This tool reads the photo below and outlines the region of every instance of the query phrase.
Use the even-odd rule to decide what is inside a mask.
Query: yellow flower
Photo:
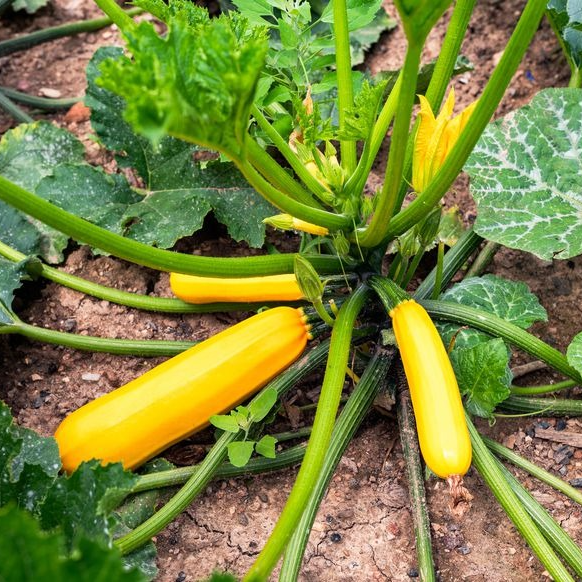
[[[471,104],[456,117],[452,117],[455,100],[454,90],[452,88],[442,109],[436,119],[428,101],[424,96],[419,96],[420,102],[420,122],[415,140],[413,157],[412,184],[415,192],[421,192],[426,188],[443,164],[447,156],[452,149],[468,121],[477,103],[476,101]]]

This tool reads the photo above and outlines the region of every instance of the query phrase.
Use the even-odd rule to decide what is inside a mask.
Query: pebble
[[[415,568],[410,568],[407,573],[408,577],[413,578],[417,578],[419,577],[419,573],[417,569]]]
[[[582,488],[582,478],[575,478],[571,480],[570,481],[570,485],[574,487],[581,488]]]
[[[98,382],[101,378],[102,375],[99,373],[86,373],[82,375],[82,380],[90,382]]]
[[[45,87],[39,89],[39,94],[44,97],[56,99],[61,98],[62,94],[59,90],[51,88]]]
[[[561,431],[565,430],[567,426],[567,422],[566,419],[562,418],[561,418],[559,419],[558,419],[555,426],[555,430],[557,431]]]
[[[334,543],[338,543],[340,542],[342,538],[341,534],[335,532],[330,535],[330,541]]]

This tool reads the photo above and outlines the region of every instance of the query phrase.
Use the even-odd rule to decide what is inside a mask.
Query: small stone
[[[46,87],[42,87],[39,91],[40,96],[47,97],[47,98],[56,99],[61,98],[62,94],[59,90],[51,88]]]
[[[574,487],[581,488],[582,488],[582,478],[575,478],[571,480],[570,481],[570,485]]]
[[[35,373],[31,375],[31,380],[34,382],[42,381],[43,379],[43,377],[38,374]]]
[[[419,577],[419,573],[417,569],[415,568],[410,568],[407,573],[408,577],[413,578],[417,578]]]
[[[462,545],[457,548],[457,552],[463,555],[467,555],[471,553],[471,548],[466,545]]]
[[[102,375],[99,373],[86,373],[82,375],[82,380],[90,382],[98,382],[101,378]]]
[[[536,425],[539,427],[543,429],[546,429],[550,427],[550,423],[546,421],[541,421]]]
[[[178,575],[175,580],[175,582],[183,582],[186,580],[186,576],[185,572],[181,571],[178,574]]]
[[[562,418],[561,418],[559,419],[558,419],[555,426],[555,430],[558,431],[562,431],[566,429],[567,427],[567,423],[566,419]]]
[[[334,543],[339,543],[342,539],[342,535],[336,532],[333,532],[330,536],[330,541]]]
[[[71,318],[64,321],[62,325],[64,331],[69,332],[71,332],[75,330],[77,326],[77,322],[76,319]]]
[[[90,120],[91,110],[81,102],[78,102],[71,107],[67,112],[65,116],[65,121],[68,123],[79,123]]]

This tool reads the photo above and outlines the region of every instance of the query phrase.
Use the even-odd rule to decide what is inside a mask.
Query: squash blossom
[[[413,156],[412,183],[414,190],[418,193],[424,191],[443,164],[447,156],[452,149],[468,121],[478,101],[471,104],[456,117],[452,117],[455,100],[454,90],[452,88],[442,109],[436,118],[427,99],[419,94],[420,106],[420,122],[415,139]]]

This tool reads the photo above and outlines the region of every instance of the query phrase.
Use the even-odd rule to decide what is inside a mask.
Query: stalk
[[[410,394],[405,381],[400,377],[397,399],[397,409],[400,437],[406,464],[413,519],[420,578],[424,582],[432,582],[436,580],[436,576],[433,558],[430,528],[430,518],[428,512],[424,482],[424,472],[421,460],[419,444],[417,437],[415,420],[410,398]]]
[[[12,332],[36,341],[63,346],[85,351],[109,353],[119,355],[152,356],[174,356],[193,346],[198,342],[154,340],[137,340],[106,338],[69,333],[38,327],[19,321],[14,324],[6,327]]]
[[[367,228],[359,233],[358,240],[360,245],[366,247],[374,247],[381,243],[386,236],[386,230],[396,207],[398,191],[401,180],[412,112],[422,49],[422,44],[411,44],[408,47],[402,71],[402,85],[398,95],[398,102],[396,110],[394,127],[392,135],[388,160],[383,188],[378,196],[376,209]]]
[[[392,360],[393,354],[386,352],[380,352],[373,357],[353,392],[350,396],[335,425],[324,463],[302,516],[286,549],[279,578],[283,582],[297,579],[303,557],[313,523],[322,500],[336,468],[352,438],[368,411],[383,384]]]
[[[309,191],[314,193],[318,197],[326,191],[322,184],[307,170],[285,140],[266,118],[256,105],[253,105],[251,109],[252,114],[259,126],[267,135],[292,168],[297,175],[307,187]]]
[[[61,109],[68,109],[77,103],[81,101],[81,98],[64,98],[60,99],[39,97],[18,91],[8,87],[0,86],[0,92],[10,99],[36,109],[51,111]]]
[[[561,390],[571,388],[577,386],[579,382],[572,380],[566,380],[564,381],[541,386],[531,386],[527,387],[511,386],[511,391],[512,395],[521,396],[529,396],[552,393]]]
[[[578,382],[582,382],[579,373],[569,365],[567,359],[562,353],[528,332],[490,313],[460,304],[441,301],[431,301],[425,300],[420,302],[432,317],[470,326],[500,338],[520,349],[545,362],[566,376]]]
[[[341,307],[332,332],[329,356],[313,427],[305,457],[287,502],[270,537],[257,559],[244,578],[245,582],[261,582],[267,579],[278,561],[298,523],[323,465],[329,444],[345,378],[345,372],[348,361],[351,337],[355,321],[369,294],[369,290],[361,285]]]
[[[236,467],[227,462],[220,465],[214,475],[214,479],[228,479],[253,474],[277,471],[295,465],[303,459],[307,445],[301,444],[281,452],[273,459],[262,457],[251,458],[244,467]],[[185,467],[141,475],[132,489],[132,494],[150,490],[180,485],[184,484],[189,478],[199,470],[200,465]]]
[[[129,533],[115,541],[115,545],[124,555],[140,547],[163,529],[180,513],[189,505],[197,495],[204,491],[207,485],[214,477],[218,469],[223,463],[227,454],[227,447],[230,442],[244,438],[245,434],[242,430],[237,433],[224,433],[218,440],[181,489],[156,513]],[[280,397],[294,386],[296,382],[312,371],[324,361],[329,347],[329,342],[322,342],[281,374],[256,395],[253,400],[257,399],[267,389],[275,389]]]
[[[272,274],[293,273],[295,254],[276,254],[251,257],[217,258],[188,255],[156,248],[110,232],[58,207],[12,183],[0,175],[0,200],[60,231],[79,241],[131,262],[163,271],[171,271],[204,276],[231,277],[258,276]],[[350,269],[349,265],[332,256],[318,255],[301,255],[309,260],[319,272],[343,273],[343,269]]]
[[[236,165],[252,187],[270,203],[284,212],[302,220],[321,226],[325,227],[332,231],[339,230],[350,230],[352,227],[352,218],[348,216],[334,213],[324,210],[311,207],[290,198],[273,186],[252,166],[248,160],[235,160]]]
[[[438,245],[437,256],[437,262],[435,274],[435,281],[434,288],[432,294],[432,299],[437,299],[441,293],[443,288],[443,280],[444,258],[444,244],[441,240]]]
[[[546,0],[529,0],[497,66],[489,80],[467,125],[441,168],[427,188],[408,206],[392,219],[385,234],[386,242],[402,234],[426,216],[443,197],[458,175],[505,93],[506,89],[537,29],[546,5]]]
[[[582,400],[557,398],[536,398],[511,395],[499,405],[498,409],[504,413],[540,415],[541,414],[554,417],[560,416],[577,417],[582,416]]]
[[[136,25],[132,18],[118,6],[114,0],[95,0],[96,3],[103,12],[110,18],[112,22],[116,24],[121,31],[125,34],[134,29]]]
[[[465,274],[465,278],[468,278],[476,276],[481,276],[490,263],[501,246],[500,244],[489,240],[477,256]]]
[[[25,112],[17,105],[4,93],[0,91],[0,109],[4,110],[8,114],[18,123],[31,123],[35,120]]]
[[[338,94],[339,126],[340,132],[344,129],[348,110],[353,106],[353,84],[351,62],[351,50],[346,0],[333,0],[333,20],[335,47]],[[354,172],[356,165],[356,143],[352,141],[340,140],[341,164],[349,176]]]
[[[499,468],[495,459],[486,447],[477,430],[467,415],[467,424],[471,438],[473,450],[473,464],[483,479],[520,533],[529,545],[545,568],[555,580],[562,582],[575,582],[560,560],[526,511],[523,505],[513,491]]]
[[[497,464],[504,477],[526,510],[546,539],[551,545],[562,557],[578,576],[582,577],[582,551],[564,530],[552,517],[549,513],[527,490],[518,480],[515,476],[502,465],[498,460]]]
[[[517,454],[508,448],[484,436],[481,437],[488,448],[499,457],[507,460],[516,466],[526,471],[531,475],[562,493],[578,504],[582,505],[582,492],[573,487],[558,477],[540,467]]]
[[[482,241],[483,239],[475,233],[472,227],[462,234],[456,244],[448,250],[444,257],[442,271],[442,278],[438,286],[439,290],[443,288],[450,282],[453,277],[463,266]],[[438,270],[438,264],[422,282],[414,293],[414,298],[417,300],[426,299],[432,296],[434,290],[437,286]]]
[[[453,10],[435,68],[425,95],[433,111],[439,109],[445,94],[447,86],[453,74],[455,65],[466,33],[476,0],[458,0]],[[403,175],[405,179],[401,182],[396,209],[399,211],[407,191],[410,180],[414,142],[420,119],[417,118],[407,143]]]
[[[251,164],[268,180],[278,189],[294,199],[296,201],[314,208],[322,209],[321,205],[314,200],[310,194],[253,139],[250,136],[247,141],[246,153]]]
[[[40,30],[11,39],[0,42],[0,57],[6,56],[15,52],[27,49],[45,42],[82,33],[96,31],[111,25],[114,19],[107,17],[102,17],[95,19],[87,20],[69,23]],[[126,11],[119,9],[130,21],[133,16],[143,13],[142,8],[133,8]]]

